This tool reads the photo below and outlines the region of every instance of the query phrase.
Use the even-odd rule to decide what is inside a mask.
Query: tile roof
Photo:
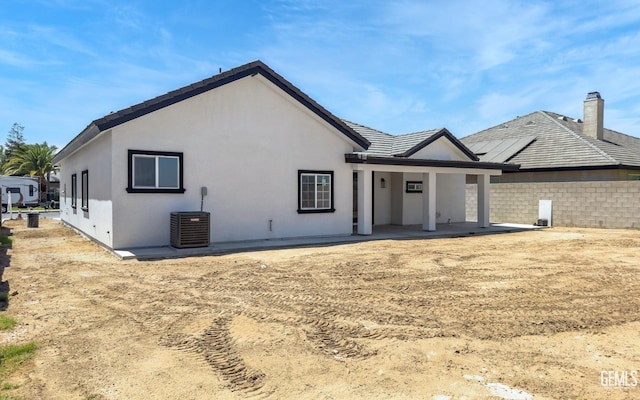
[[[497,162],[506,162],[524,149],[536,139],[535,136],[526,136],[520,137],[506,139],[502,139],[468,143],[468,147],[484,161]]]
[[[365,153],[373,156],[384,157],[408,157],[426,146],[430,143],[441,137],[445,136],[456,146],[472,160],[478,160],[474,153],[466,147],[447,130],[443,128],[428,130],[400,135],[393,135],[359,124],[350,121],[344,120],[347,125],[371,142],[371,146],[367,149]]]
[[[520,164],[521,170],[532,169],[594,168],[613,167],[640,167],[640,139],[604,128],[604,140],[598,140],[582,134],[583,122],[556,113],[545,111],[537,111],[460,139],[463,144],[477,151],[481,144],[496,141],[509,141],[530,142],[503,161]],[[479,156],[481,161],[491,161],[495,154],[488,153]]]
[[[132,106],[112,113],[93,121],[55,156],[53,162],[57,163],[80,148],[101,133],[111,128],[160,109],[242,78],[259,74],[277,86],[364,149],[371,145],[366,139],[349,127],[340,119],[335,116],[265,64],[258,60],[230,70]]]

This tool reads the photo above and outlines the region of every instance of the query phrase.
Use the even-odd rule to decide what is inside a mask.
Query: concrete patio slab
[[[323,246],[379,240],[403,240],[437,238],[460,237],[504,233],[508,233],[541,228],[533,225],[511,224],[493,224],[487,228],[478,227],[476,222],[465,222],[467,223],[444,224],[438,224],[435,231],[423,231],[421,225],[401,226],[386,225],[382,226],[374,226],[372,235],[354,235],[276,239],[215,243],[205,247],[180,249],[169,246],[115,250],[113,252],[117,257],[123,260],[131,259],[144,260],[176,258],[198,256],[220,255],[233,253],[287,248]]]

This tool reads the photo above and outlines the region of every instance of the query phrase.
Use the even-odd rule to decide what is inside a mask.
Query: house
[[[436,230],[436,222],[465,222],[465,183],[467,174],[476,176],[481,185],[478,197],[480,226],[489,226],[489,205],[488,186],[491,176],[500,176],[503,170],[518,168],[504,163],[482,162],[446,129],[427,131],[397,137],[339,119],[262,62],[255,61],[93,121],[56,155],[54,162],[61,167],[61,220],[111,249],[162,246],[170,244],[169,216],[171,212],[201,210],[210,212],[210,243],[235,241],[353,234],[354,210],[358,234],[371,234],[374,224],[420,225],[427,230]]]
[[[537,221],[539,200],[551,200],[555,225],[591,227],[640,228],[640,138],[624,134],[604,128],[604,100],[598,92],[591,92],[583,103],[583,119],[572,118],[556,113],[545,111],[537,111],[465,137],[461,141],[477,155],[481,161],[515,163],[520,165],[520,169],[507,171],[502,176],[492,178],[491,191],[491,220],[530,223]],[[468,212],[473,214],[475,187],[469,179]]]

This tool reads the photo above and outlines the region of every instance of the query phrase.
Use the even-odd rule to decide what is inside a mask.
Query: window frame
[[[129,193],[185,193],[184,185],[183,154],[182,152],[169,152],[157,151],[135,150],[128,150],[128,186],[126,190]],[[156,166],[155,178],[157,186],[158,182],[158,157],[172,157],[178,159],[178,187],[174,188],[152,187],[134,187],[134,159],[136,156],[149,157],[155,158]]]
[[[89,181],[88,170],[81,171],[81,209],[84,211],[89,211]]]
[[[297,212],[300,214],[315,213],[332,213],[336,211],[334,205],[334,187],[335,183],[334,178],[334,171],[305,170],[298,170],[298,208]],[[302,208],[302,176],[315,175],[314,192],[316,197],[315,199],[316,207],[312,208]],[[328,208],[317,208],[317,176],[329,176],[330,181],[329,185],[330,199],[329,197],[330,204]]]
[[[78,208],[77,207],[77,174],[75,173],[71,175],[71,207],[74,209]]]
[[[422,193],[423,191],[423,182],[421,181],[406,181],[406,185],[405,190],[406,193]]]

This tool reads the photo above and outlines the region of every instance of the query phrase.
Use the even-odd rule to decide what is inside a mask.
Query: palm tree
[[[51,173],[59,172],[59,167],[53,165],[52,160],[55,155],[57,148],[56,146],[50,146],[45,142],[41,144],[24,145],[18,148],[12,156],[6,162],[3,166],[3,174],[8,175],[28,175],[39,178],[40,186],[40,201],[46,201],[46,195],[48,191],[49,178]]]

